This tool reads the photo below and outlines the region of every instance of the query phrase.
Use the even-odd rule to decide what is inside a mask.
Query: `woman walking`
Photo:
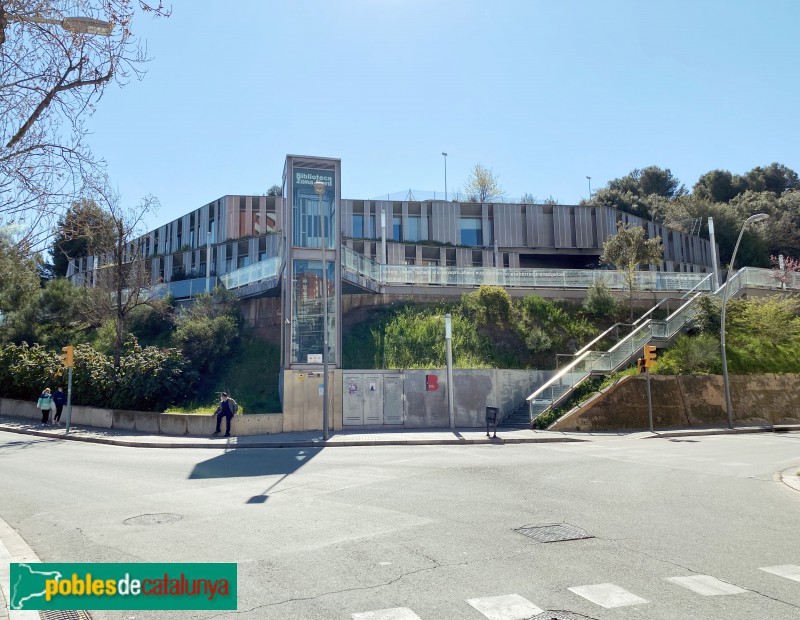
[[[39,397],[37,403],[37,407],[41,410],[42,414],[42,425],[47,424],[49,419],[52,400],[51,389],[46,387]]]

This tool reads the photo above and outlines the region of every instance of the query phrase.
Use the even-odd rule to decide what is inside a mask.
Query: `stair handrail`
[[[572,371],[574,367],[584,360],[592,351],[587,351],[568,364],[540,386],[530,395],[525,400],[529,403],[545,390],[547,389],[560,380],[565,375]]]
[[[671,337],[683,328],[694,316],[687,316],[675,330],[670,324],[688,311],[699,298],[709,294],[705,291],[699,290],[702,284],[714,274],[710,274],[679,299],[687,299],[683,304],[662,321],[656,321],[648,316],[666,300],[663,300],[638,319],[634,324],[641,323],[627,335],[605,352],[595,352],[583,349],[581,354],[576,353],[576,358],[533,392],[526,400],[529,406],[541,394],[556,384],[592,354],[597,354],[597,360],[609,357],[629,341],[646,330],[649,332],[643,343],[634,347],[628,355],[617,363],[612,362],[609,372],[630,361],[645,343],[656,337],[653,327],[657,325],[664,325],[666,337]],[[709,293],[718,297],[725,287],[730,286],[729,296],[734,295],[745,286],[751,272],[755,274],[753,279],[762,274],[752,268],[742,267],[715,291]],[[583,374],[571,387],[575,386],[591,374],[595,367],[594,361],[590,367],[584,369]],[[538,415],[546,412],[567,395],[567,391],[554,399]],[[604,334],[615,328],[613,325]],[[594,341],[600,340],[601,336]]]
[[[693,287],[688,291],[681,295],[680,299],[686,298],[701,287],[706,281],[710,279],[714,276],[714,272],[710,272],[706,277],[701,280]],[[709,290],[714,290],[709,287]]]
[[[616,330],[620,327],[632,327],[636,324],[624,323],[615,323],[610,327],[579,350],[571,355],[576,356],[588,351],[598,342],[605,338],[612,330]]]

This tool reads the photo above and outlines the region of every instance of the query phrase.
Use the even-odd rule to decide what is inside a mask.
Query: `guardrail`
[[[627,285],[623,277],[618,271],[606,270],[571,270],[494,268],[490,267],[454,267],[380,265],[381,283],[388,286],[409,285],[473,286],[492,285],[508,287],[572,289],[586,289],[600,283],[613,290],[627,290]],[[707,274],[660,272],[638,272],[634,288],[641,291],[684,291],[701,286],[710,291],[711,285]]]
[[[229,290],[242,288],[261,283],[266,286],[260,288],[270,288],[277,285],[283,266],[282,238],[279,238],[275,250],[277,254],[266,259],[221,275],[219,279],[225,288]]]
[[[576,270],[520,269],[485,267],[451,267],[427,266],[385,265],[343,246],[341,252],[341,261],[343,269],[383,286],[431,285],[469,287],[484,285],[494,285],[508,287],[574,289],[586,289],[600,283],[613,290],[627,290],[627,285],[623,277],[617,270]],[[676,291],[711,290],[711,273],[648,272],[637,272],[634,286],[637,291]]]

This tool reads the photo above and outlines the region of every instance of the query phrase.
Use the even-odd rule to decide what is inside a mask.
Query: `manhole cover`
[[[39,611],[40,620],[92,620],[88,612],[84,611],[66,610],[49,610],[45,611]]]
[[[525,526],[514,530],[534,540],[545,543],[574,540],[593,538],[589,533],[582,529],[565,523],[559,524],[551,524],[536,526]]]
[[[563,611],[547,611],[532,617],[528,620],[592,620],[589,616],[585,616],[580,614],[575,614]]]
[[[146,514],[124,520],[124,525],[141,526],[153,526],[173,523],[182,519],[182,515],[170,513],[158,513],[154,514]]]

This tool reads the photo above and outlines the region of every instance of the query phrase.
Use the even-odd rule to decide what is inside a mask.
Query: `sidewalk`
[[[761,432],[800,431],[800,425],[780,427],[766,426],[750,426],[733,428],[711,428],[658,430],[654,433],[644,431],[595,433],[559,432],[523,429],[498,429],[496,437],[487,437],[485,429],[418,429],[339,431],[332,433],[327,441],[323,441],[321,431],[297,432],[231,437],[198,437],[158,435],[83,426],[72,426],[68,435],[63,426],[43,426],[25,419],[0,416],[0,431],[30,435],[45,438],[142,448],[209,448],[214,449],[324,447],[401,445],[474,445],[478,444],[499,445],[523,443],[584,442],[599,438],[617,437],[631,439],[650,439]]]
[[[327,442],[323,441],[322,431],[294,432],[246,436],[220,437],[196,437],[159,435],[82,426],[71,426],[69,435],[63,426],[45,426],[18,418],[0,416],[0,431],[30,435],[38,437],[142,448],[210,448],[214,449],[257,448],[330,447],[392,445],[451,445],[565,442],[580,442],[589,440],[586,434],[553,432],[522,429],[498,429],[496,437],[487,437],[485,429],[440,429],[339,431],[332,433]]]

